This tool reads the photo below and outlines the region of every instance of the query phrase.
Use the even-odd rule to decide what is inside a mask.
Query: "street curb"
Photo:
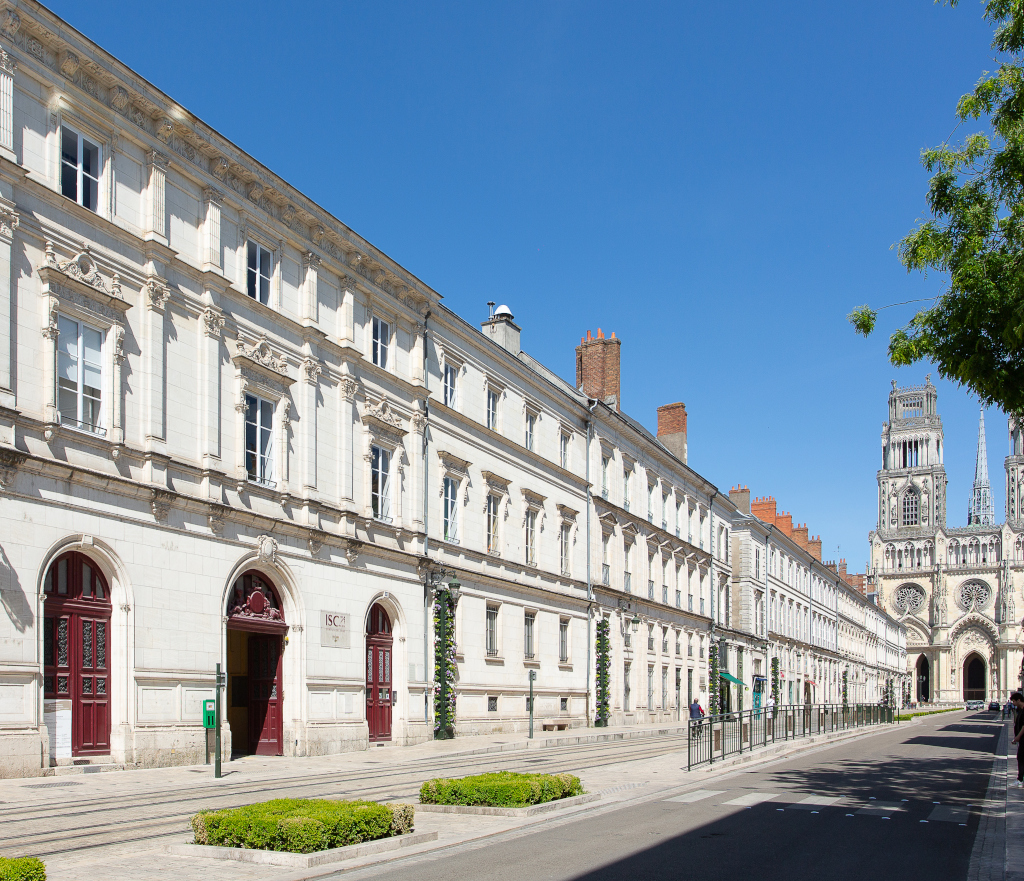
[[[391,837],[369,842],[306,854],[228,847],[187,844],[165,846],[166,852],[179,857],[212,859],[296,868],[311,868],[376,854],[390,852],[435,840],[439,837],[437,832],[423,832]]]
[[[518,817],[527,817],[593,802],[601,799],[601,793],[588,793],[579,796],[556,800],[536,805],[519,808],[483,806],[421,804],[415,804],[416,813],[423,812],[493,816]]]

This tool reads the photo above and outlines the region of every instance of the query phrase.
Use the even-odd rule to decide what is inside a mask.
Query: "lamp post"
[[[439,677],[440,700],[435,727],[435,739],[449,739],[454,737],[453,722],[449,709],[449,652],[451,647],[449,633],[449,614],[453,614],[461,594],[461,586],[456,577],[454,571],[441,568],[429,571],[426,575],[427,582],[434,593],[435,602],[439,602],[439,624],[441,631],[440,635],[435,634],[435,639],[440,639],[440,652],[437,658],[439,669],[435,672]],[[446,586],[444,580],[449,579]]]

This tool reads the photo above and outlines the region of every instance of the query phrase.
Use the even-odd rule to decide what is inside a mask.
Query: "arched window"
[[[917,494],[911,490],[904,495],[902,505],[902,526],[914,526],[919,524],[919,503]]]

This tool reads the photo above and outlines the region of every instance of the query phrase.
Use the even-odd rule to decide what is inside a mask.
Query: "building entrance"
[[[233,754],[283,755],[283,691],[281,678],[284,637],[287,632],[278,596],[274,587],[262,573],[248,571],[236,580],[228,599],[227,646],[228,703],[227,717],[231,730]]]
[[[375,603],[371,609],[367,626],[366,661],[366,714],[370,742],[390,742],[392,735],[392,708],[394,701],[392,686],[392,657],[393,643],[392,628],[389,616],[381,605]]]
[[[917,702],[928,702],[930,699],[930,666],[927,658],[923,655],[918,658],[916,669],[916,674]]]
[[[979,655],[973,653],[965,659],[963,670],[963,700],[985,700],[987,696],[985,663]]]
[[[72,756],[107,755],[110,751],[110,632],[111,604],[109,587],[99,570],[90,559],[81,553],[72,552],[60,556],[48,569],[44,582],[44,696],[47,714],[52,712],[55,720],[57,748],[69,734]],[[69,712],[70,731],[61,731]]]

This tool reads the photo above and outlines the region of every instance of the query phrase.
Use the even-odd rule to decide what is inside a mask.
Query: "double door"
[[[280,685],[282,636],[252,633],[248,637],[248,719],[249,753],[259,755],[283,755],[283,738],[282,695]]]
[[[388,636],[370,636],[367,640],[366,697],[366,714],[370,742],[391,740],[392,729],[392,637]]]

